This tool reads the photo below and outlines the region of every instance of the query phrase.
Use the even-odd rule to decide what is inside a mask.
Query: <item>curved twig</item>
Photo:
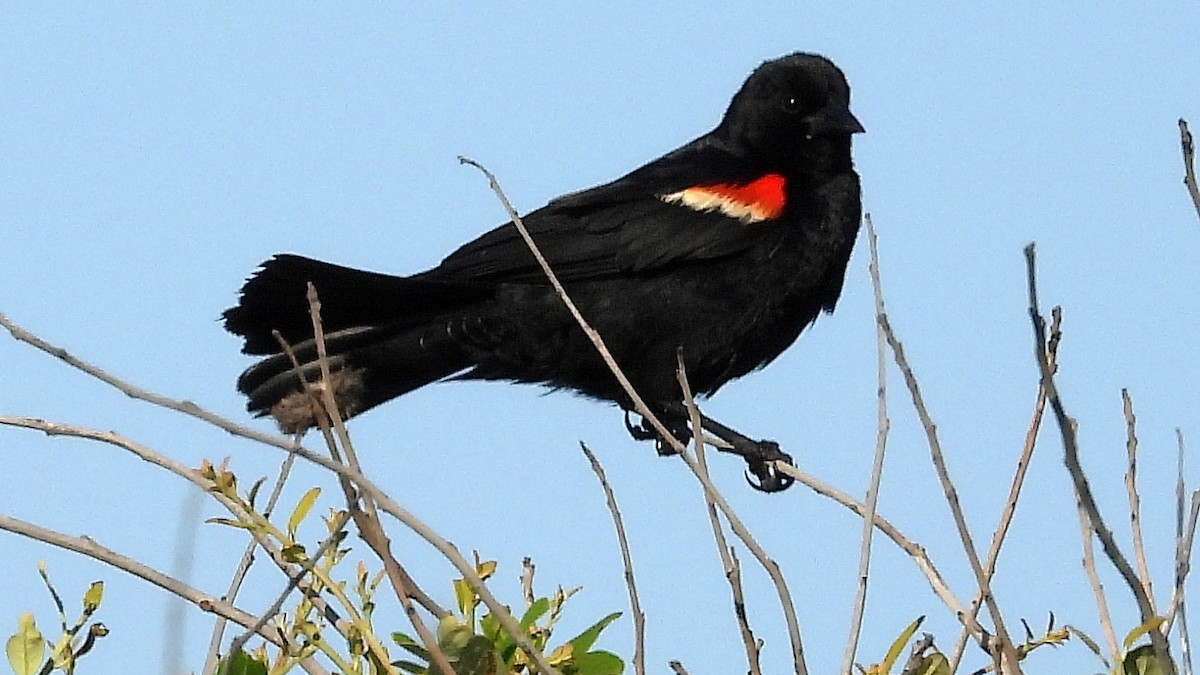
[[[634,654],[632,660],[636,675],[646,675],[644,653],[645,631],[645,616],[641,609],[635,581],[630,551],[622,519],[615,496],[601,464],[585,443],[581,441],[580,445],[600,483],[605,495],[608,508],[613,519],[624,569],[624,576],[630,599],[630,604],[634,627]],[[532,596],[531,591],[526,597]],[[529,588],[533,585],[530,581]]]

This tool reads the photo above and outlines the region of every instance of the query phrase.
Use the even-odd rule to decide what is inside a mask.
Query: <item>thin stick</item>
[[[258,546],[255,539],[251,537],[235,570],[223,599],[230,603],[234,601],[254,561],[254,552]],[[218,617],[214,624],[204,665],[201,672],[207,675],[215,673],[219,665],[220,646],[223,640],[226,621],[223,617]],[[295,455],[289,454],[283,461],[263,512],[264,517],[268,518],[277,503],[295,460]]]
[[[908,388],[916,410],[926,434],[932,460],[962,544],[994,625],[999,645],[983,644],[984,648],[996,659],[998,668],[1004,673],[1020,673],[1019,659],[1004,624],[1003,618],[977,553],[959,501],[956,489],[951,481],[934,424],[927,410],[914,374],[906,359],[902,346],[894,334],[885,314],[879,317],[879,323],[883,328],[894,357]],[[974,618],[967,616],[970,624],[975,622]]]
[[[1194,141],[1186,120],[1180,118],[1178,122],[1181,138],[1181,146],[1185,171],[1184,181],[1199,218],[1200,216],[1200,187],[1198,187],[1194,164]]]
[[[865,217],[870,253],[869,273],[872,283],[876,317],[877,397],[877,430],[876,447],[872,469],[866,496],[866,513],[863,518],[863,531],[861,536],[859,569],[856,593],[841,673],[852,672],[862,627],[866,601],[874,525],[887,441],[890,425],[887,408],[886,339],[878,319],[886,314],[881,284],[877,238],[871,217],[868,213]]]
[[[1064,449],[1064,461],[1072,480],[1076,495],[1106,555],[1116,568],[1133,594],[1143,623],[1150,621],[1154,616],[1152,605],[1130,564],[1118,547],[1110,530],[1103,520],[1081,465],[1078,448],[1075,420],[1068,415],[1055,382],[1054,375],[1047,366],[1045,324],[1039,310],[1036,282],[1036,254],[1034,245],[1030,244],[1025,248],[1029,293],[1029,310],[1035,338],[1035,356],[1041,371],[1041,377],[1058,424]],[[1174,675],[1174,670],[1169,657],[1168,646],[1161,632],[1155,629],[1149,633],[1165,675]]]
[[[688,671],[684,667],[681,662],[673,660],[669,662],[669,666],[676,675],[689,675]]]
[[[1176,515],[1176,545],[1175,568],[1172,603],[1174,611],[1168,621],[1177,615],[1179,619],[1179,638],[1183,664],[1184,675],[1192,675],[1193,667],[1191,655],[1190,640],[1187,624],[1183,577],[1180,573],[1184,565],[1190,558],[1190,552],[1185,554],[1182,546],[1184,534],[1184,518],[1186,494],[1184,478],[1184,460],[1185,456],[1184,439],[1181,429],[1176,428],[1177,452]],[[1174,597],[1178,595],[1178,605],[1174,603]]]
[[[1136,417],[1134,413],[1132,401],[1127,389],[1122,389],[1123,413],[1126,422],[1127,436],[1126,446],[1127,452],[1127,469],[1125,475],[1125,484],[1129,503],[1130,521],[1135,557],[1138,568],[1138,575],[1145,594],[1150,602],[1152,612],[1157,615],[1149,570],[1146,558],[1141,525],[1140,502],[1136,481],[1138,440],[1136,433]]]
[[[1107,602],[1105,592],[1095,564],[1093,540],[1095,532],[1087,516],[1086,510],[1077,497],[1076,502],[1083,547],[1082,564],[1092,590],[1100,623],[1110,650],[1110,657],[1113,663],[1120,663],[1121,654]]]
[[[747,658],[749,675],[761,675],[760,648],[749,625],[741,579],[740,565],[732,548],[728,545],[715,504],[706,491],[705,496],[706,509],[725,576],[730,585],[734,612]],[[681,388],[693,432],[697,466],[705,477],[709,477],[700,412],[696,404],[686,373],[682,349],[677,350],[677,380]]]
[[[581,441],[580,446],[602,486],[610,513],[613,519],[624,569],[624,576],[630,599],[630,604],[634,627],[635,640],[633,660],[634,671],[639,675],[645,675],[644,641],[645,637],[645,617],[640,606],[629,547],[622,519],[613,490],[607,480],[603,467],[587,446]]]
[[[934,593],[972,633],[972,637],[982,643],[987,639],[987,634],[977,622],[969,619],[966,607],[954,594],[921,545],[909,539],[890,522],[877,514],[874,519],[874,526],[910,557],[924,576]],[[863,518],[866,513],[866,506],[849,495],[809,475],[790,465],[780,464],[781,472],[820,495],[829,498]]]
[[[1184,597],[1183,587],[1190,570],[1190,563],[1197,521],[1200,517],[1200,490],[1192,492],[1190,509],[1181,539],[1177,544],[1175,576],[1177,580],[1178,591],[1173,593],[1169,606],[1166,612],[1167,621],[1163,633],[1169,633],[1179,609],[1183,605]]]
[[[533,588],[533,582],[535,571],[535,567],[530,557],[524,557],[522,563],[522,574],[520,578],[523,596],[524,597],[526,610],[534,604],[535,600]]]
[[[588,324],[564,289],[530,235],[493,174],[480,164],[468,158],[460,157],[459,162],[476,167],[488,178],[490,185],[558,295],[594,346],[633,403],[638,414],[651,423],[660,437],[668,442],[697,478],[728,520],[733,531],[747,546],[767,572],[776,588],[784,613],[792,648],[794,667],[797,675],[807,675],[799,627],[789,589],[777,563],[761,548],[709,479],[701,474],[697,465],[685,448],[661,423],[634,389],[607,349],[600,335]],[[782,462],[775,462],[776,469],[787,465]]]
[[[441,672],[451,674],[455,672],[436,638],[418,614],[412,601],[412,580],[391,553],[390,542],[382,528],[374,500],[368,495],[361,498],[349,479],[338,477],[347,502],[347,507],[363,540],[376,554],[383,564],[393,589],[407,617],[430,656],[431,661]],[[318,389],[325,413],[317,418],[333,461],[340,461],[339,446],[345,454],[348,466],[359,474],[363,472],[335,398],[320,312],[321,306],[315,286],[307,282],[307,295],[322,384]],[[386,673],[396,673],[395,667],[390,664],[386,649],[372,632],[363,632]],[[313,385],[304,381],[305,388],[310,389]]]
[[[990,582],[994,576],[999,554],[1015,514],[1016,508],[1030,463],[1044,414],[1046,402],[1046,391],[1039,381],[1038,389],[1030,424],[1026,432],[1021,455],[1018,461],[1004,510],[1001,515],[999,523],[993,535],[984,566],[984,572]],[[1052,323],[1047,353],[1052,362],[1050,368],[1055,371],[1058,346],[1061,340],[1061,312],[1056,312]],[[963,627],[950,659],[950,671],[955,672],[965,651],[969,632]],[[971,602],[970,609],[972,617],[977,617],[982,603],[982,593],[977,589]]]

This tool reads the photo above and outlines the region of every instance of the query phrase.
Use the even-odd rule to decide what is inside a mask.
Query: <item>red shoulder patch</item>
[[[752,223],[777,218],[782,215],[786,204],[785,177],[779,174],[769,173],[747,183],[722,183],[688,188],[678,192],[660,196],[664,201],[679,204],[700,211],[717,211],[746,223]]]

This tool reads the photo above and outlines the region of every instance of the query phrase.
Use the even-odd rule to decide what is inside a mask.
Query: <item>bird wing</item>
[[[764,222],[778,217],[782,213],[785,187],[782,175],[750,171],[729,151],[703,137],[613,182],[559,198],[521,218],[524,225],[559,279],[566,282],[659,271],[678,264],[711,260],[737,254],[757,242]],[[545,283],[545,276],[514,225],[507,223],[460,247],[427,275],[438,278],[466,282]]]

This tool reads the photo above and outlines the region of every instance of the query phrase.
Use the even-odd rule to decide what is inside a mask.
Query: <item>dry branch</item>
[[[1031,243],[1025,249],[1029,298],[1029,311],[1035,337],[1035,357],[1041,372],[1041,379],[1059,427],[1064,451],[1064,462],[1070,475],[1077,499],[1106,556],[1114,565],[1133,594],[1143,623],[1148,622],[1155,616],[1151,602],[1132,567],[1117,545],[1099,510],[1080,462],[1075,420],[1068,415],[1055,382],[1054,374],[1048,367],[1046,326],[1039,307],[1036,279],[1036,247]],[[1169,648],[1162,632],[1153,629],[1149,634],[1165,675],[1174,675],[1173,665],[1169,657]]]
[[[1198,187],[1194,164],[1195,147],[1193,137],[1188,127],[1187,121],[1181,118],[1178,122],[1181,138],[1181,147],[1185,171],[1184,181],[1199,218],[1200,216],[1200,187]]]
[[[625,582],[629,594],[631,611],[633,618],[635,640],[633,662],[634,670],[637,675],[645,675],[644,643],[645,639],[645,616],[641,609],[635,581],[630,551],[621,515],[612,489],[601,464],[587,446],[581,440],[580,445],[602,487],[610,513],[613,519],[623,564]]]
[[[876,317],[877,407],[877,427],[876,448],[866,498],[866,512],[863,517],[863,528],[860,547],[860,560],[856,594],[842,667],[842,673],[850,673],[853,667],[864,616],[868,586],[870,561],[874,527],[873,522],[876,514],[887,440],[890,423],[887,413],[886,338],[878,319],[886,314],[882,291],[877,238],[871,217],[868,213],[865,217],[870,253],[869,273],[872,283]]]

